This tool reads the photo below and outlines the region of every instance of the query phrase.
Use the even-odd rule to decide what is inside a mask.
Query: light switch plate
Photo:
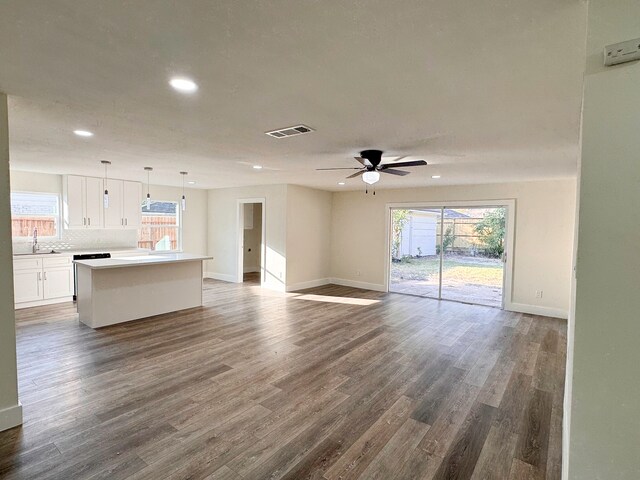
[[[632,61],[640,60],[640,38],[623,42],[616,44],[606,46],[604,50],[604,62],[605,66],[611,66]]]

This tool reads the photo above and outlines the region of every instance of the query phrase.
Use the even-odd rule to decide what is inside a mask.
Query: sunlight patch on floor
[[[375,304],[380,303],[380,300],[366,299],[350,297],[341,297],[321,295],[307,294],[298,294],[294,297],[297,299],[321,302],[331,303],[335,303],[353,305],[357,305],[366,306]]]

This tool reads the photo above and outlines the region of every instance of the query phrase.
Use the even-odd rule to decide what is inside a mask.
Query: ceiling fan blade
[[[336,168],[319,168],[315,170],[320,171],[340,170],[359,170],[362,168],[360,167],[338,167]]]
[[[386,173],[394,175],[403,176],[410,174],[411,172],[399,170],[388,168],[384,169],[381,169],[380,172],[382,173]]]
[[[372,164],[366,158],[360,157],[354,157],[354,159],[366,167],[368,166],[372,166]]]
[[[354,178],[361,175],[366,171],[364,170],[362,170],[346,177],[347,179]]]
[[[388,164],[394,164],[407,157],[409,155],[403,155],[395,157],[393,160],[389,160],[389,157],[387,157],[383,158],[383,162],[387,163]]]
[[[423,160],[416,160],[418,161],[396,162],[391,163],[387,164],[384,164],[379,167],[381,170],[384,169],[399,167],[423,166],[427,166],[427,162]]]

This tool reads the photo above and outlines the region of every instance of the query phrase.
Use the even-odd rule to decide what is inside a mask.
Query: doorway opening
[[[388,290],[393,292],[502,308],[510,299],[510,258],[507,254],[510,244],[509,205],[466,205],[454,206],[437,205],[424,207],[403,206],[390,208],[390,248]]]
[[[264,277],[265,251],[265,216],[264,199],[244,199],[238,201],[238,269],[237,282],[259,285],[263,285]]]

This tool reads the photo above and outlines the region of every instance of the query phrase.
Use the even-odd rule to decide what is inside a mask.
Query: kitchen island
[[[181,253],[159,254],[89,260],[76,260],[78,280],[78,292],[77,307],[80,321],[93,328],[97,328],[161,314],[196,307],[202,305],[203,262],[213,257]]]

